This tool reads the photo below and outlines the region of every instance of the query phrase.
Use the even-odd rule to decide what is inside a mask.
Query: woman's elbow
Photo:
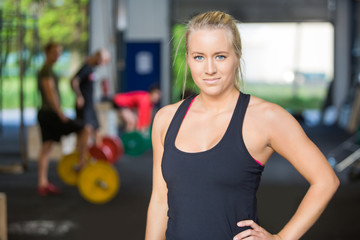
[[[327,178],[326,179],[326,188],[332,196],[335,192],[336,192],[340,184],[340,180],[339,179],[334,172],[332,175]]]
[[[336,191],[340,185],[340,181],[338,177],[337,178],[336,174],[333,174],[335,175],[333,178],[333,183],[332,183],[334,190],[335,193]]]
[[[335,173],[335,172],[332,171],[331,173],[328,173],[320,177],[310,185],[317,186],[323,196],[328,196],[330,197],[334,195],[338,188],[340,184],[340,183],[339,179]]]

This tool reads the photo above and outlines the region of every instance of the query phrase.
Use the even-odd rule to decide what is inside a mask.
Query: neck
[[[49,61],[51,60],[46,59],[45,61],[45,65],[52,67],[54,64],[54,62]]]
[[[228,109],[226,108],[233,108],[233,104],[237,99],[239,95],[239,91],[234,88],[229,91],[220,95],[213,96],[205,94],[200,93],[198,97],[199,105],[197,106],[201,106],[206,111],[221,112]]]

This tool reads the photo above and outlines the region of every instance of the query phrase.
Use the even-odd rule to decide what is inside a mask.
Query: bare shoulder
[[[177,110],[182,102],[181,100],[180,102],[179,102],[162,107],[156,114],[154,119],[153,126],[153,131],[155,131],[162,136],[162,139],[164,137],[167,130],[169,126],[171,121]]]
[[[266,101],[257,97],[252,96],[249,105],[249,115],[250,119],[267,137],[267,142],[268,140],[271,146],[274,141],[281,140],[282,143],[284,139],[291,139],[294,137],[302,138],[302,137],[306,136],[301,126],[298,122],[290,113],[280,106],[276,104]]]
[[[178,108],[182,102],[181,100],[180,102],[179,102],[162,107],[156,114],[155,116],[155,120],[153,120],[160,123],[164,123],[169,119],[171,120]]]
[[[274,103],[272,103],[255,96],[251,96],[248,109],[249,112],[252,117],[256,117],[261,119],[266,122],[271,123],[277,123],[281,120],[282,121],[296,121],[292,116],[290,113],[280,106]]]

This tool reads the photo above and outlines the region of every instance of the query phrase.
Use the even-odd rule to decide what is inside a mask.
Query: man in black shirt
[[[77,148],[80,160],[79,165],[85,164],[85,157],[88,135],[83,123],[77,120],[73,120],[66,117],[61,108],[61,100],[58,85],[59,79],[52,69],[62,52],[62,48],[59,44],[53,43],[46,44],[45,51],[46,58],[42,68],[38,74],[38,86],[42,99],[42,103],[38,113],[38,119],[41,131],[42,143],[38,165],[38,186],[37,191],[40,196],[46,196],[52,194],[57,194],[60,192],[58,188],[49,182],[48,177],[48,165],[49,157],[53,143],[60,141],[62,135],[66,135],[73,132],[78,132],[78,144]]]

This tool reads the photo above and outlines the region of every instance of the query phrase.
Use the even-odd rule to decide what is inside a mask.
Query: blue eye
[[[216,55],[216,59],[221,60],[225,59],[226,57],[222,55],[218,55],[217,57]]]
[[[198,61],[200,61],[204,59],[204,57],[202,56],[195,56],[194,59]]]

